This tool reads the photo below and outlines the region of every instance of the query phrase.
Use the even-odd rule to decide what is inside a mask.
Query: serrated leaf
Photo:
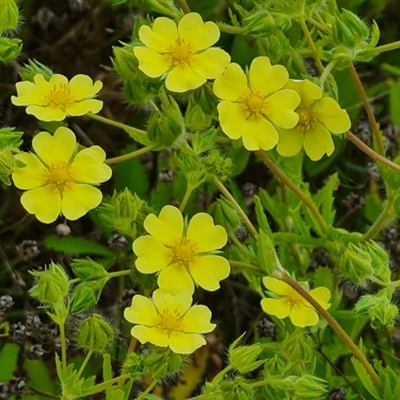
[[[321,213],[323,218],[328,225],[332,225],[334,221],[336,211],[334,207],[333,208],[334,198],[333,193],[336,187],[338,179],[338,174],[334,173],[329,179],[325,186],[322,188],[313,196],[315,204],[321,209]]]
[[[272,232],[270,227],[259,197],[254,195],[255,210],[257,218],[258,223],[261,230],[268,236],[271,241],[273,241],[273,239]]]
[[[134,140],[138,143],[142,144],[146,146],[150,145],[151,143],[146,134],[138,129],[133,127],[130,127],[125,125],[124,127],[124,131]]]
[[[379,393],[372,380],[370,376],[367,372],[364,366],[356,358],[352,357],[351,361],[356,371],[359,378],[369,393],[377,400],[383,400],[382,396]]]
[[[107,256],[114,256],[114,253],[103,245],[89,241],[89,240],[77,237],[70,236],[62,238],[55,235],[50,235],[45,238],[44,242],[47,247],[56,251],[61,252],[73,254],[91,254]]]
[[[274,238],[277,243],[281,243],[283,241],[290,242],[304,246],[319,247],[325,247],[327,243],[325,239],[314,238],[309,236],[305,236],[293,233],[280,232],[272,234]]]

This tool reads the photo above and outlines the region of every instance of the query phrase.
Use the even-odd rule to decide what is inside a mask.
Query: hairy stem
[[[93,353],[93,350],[90,350],[86,355],[86,356],[80,367],[80,368],[78,372],[78,377],[80,377],[83,371],[91,357]]]
[[[391,43],[375,47],[375,48],[368,49],[363,51],[359,53],[360,55],[379,54],[388,51],[394,50],[400,48],[400,41],[396,41]]]
[[[361,150],[372,158],[381,163],[397,171],[398,172],[400,172],[400,165],[399,165],[395,163],[383,156],[374,151],[373,149],[368,146],[350,131],[349,130],[346,134],[347,138],[352,142]]]
[[[150,393],[154,388],[156,385],[158,381],[157,379],[153,379],[153,380],[150,384],[146,389],[144,392],[143,392],[138,396],[137,400],[140,400],[145,399],[146,395]]]
[[[233,26],[223,23],[217,23],[217,25],[219,28],[221,32],[227,32],[225,33],[235,34],[244,35],[246,31],[245,28],[241,27],[237,27]]]
[[[383,144],[379,130],[372,108],[357,72],[353,64],[351,64],[349,68],[351,75],[361,99],[369,120],[374,137],[375,142],[378,149],[378,153],[381,155],[385,155]]]
[[[180,7],[181,7],[185,14],[190,13],[191,11],[186,1],[187,0],[179,0]]]
[[[259,235],[256,229],[247,216],[240,206],[228,190],[218,179],[214,179],[214,184],[227,200],[231,202],[231,203],[235,208],[237,212],[241,218],[248,231],[254,236],[255,236]]]
[[[282,273],[284,274],[279,278],[290,286],[299,294],[312,305],[327,322],[336,333],[352,352],[353,354],[360,362],[364,367],[378,388],[382,390],[383,386],[382,382],[376,372],[363,354],[353,341],[334,318],[303,288],[286,273]]]
[[[251,271],[261,274],[265,275],[265,272],[260,268],[254,265],[248,263],[237,261],[232,260],[228,260],[228,261],[232,267],[234,267]]]
[[[317,49],[313,40],[311,34],[303,17],[299,18],[299,22],[305,36],[307,42],[311,50],[316,63],[318,69],[321,74],[324,72],[324,68],[322,63],[319,57]]]
[[[59,323],[60,338],[61,344],[61,356],[63,369],[65,370],[67,366],[66,347],[66,346],[65,326],[64,321]]]
[[[123,155],[108,159],[106,159],[105,163],[109,165],[118,163],[137,157],[153,150],[156,146],[153,144],[134,151]]]
[[[327,225],[319,211],[310,197],[307,196],[300,188],[296,186],[286,174],[263,152],[263,151],[259,150],[254,152],[274,174],[292,191],[298,196],[313,215],[317,221],[323,233],[327,235],[329,230]]]
[[[186,192],[182,201],[179,208],[181,212],[183,212],[190,197],[193,191],[193,190],[192,186],[188,185],[187,188]]]

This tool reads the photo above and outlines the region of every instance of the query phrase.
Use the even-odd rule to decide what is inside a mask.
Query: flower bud
[[[312,353],[311,344],[309,340],[303,333],[300,329],[296,328],[296,329],[292,334],[287,333],[285,339],[281,343],[280,347],[281,351],[285,358],[296,365],[310,361],[312,358]]]
[[[34,82],[34,76],[41,73],[48,82],[50,79],[54,74],[54,72],[49,68],[43,64],[36,60],[28,60],[28,64],[24,64],[24,66],[22,70],[19,74],[21,78],[23,81],[27,81]]]
[[[22,49],[22,41],[19,39],[10,39],[6,37],[0,37],[0,61],[6,63],[11,61],[19,55]]]
[[[144,364],[147,368],[153,379],[160,379],[166,376],[174,374],[180,370],[182,363],[184,359],[184,356],[177,354],[173,352],[168,348],[158,347],[153,347],[152,353],[144,359]]]
[[[341,45],[343,45],[351,48],[355,47],[357,43],[355,38],[353,34],[350,29],[346,26],[346,24],[340,20],[338,16],[333,25],[333,38],[336,44]]]
[[[108,280],[104,278],[92,281],[86,281],[79,284],[75,287],[70,300],[70,310],[71,314],[79,314],[84,312],[90,309],[95,306],[99,299],[100,294]]]
[[[262,360],[257,360],[263,349],[260,344],[254,344],[250,346],[233,347],[237,344],[237,340],[230,346],[229,351],[230,363],[236,370],[242,374],[245,374],[252,371],[262,365],[264,361]]]
[[[133,48],[134,46],[130,44],[122,43],[123,47],[113,47],[114,58],[112,60],[113,66],[119,76],[126,80],[134,81],[141,76],[141,72],[138,67],[138,61],[136,57],[133,52]]]
[[[370,255],[364,246],[361,245],[357,246],[350,242],[341,259],[340,264],[340,270],[343,275],[355,283],[360,284],[365,281],[372,279],[374,272],[371,264],[372,260]]]
[[[134,352],[129,352],[123,366],[123,368],[127,370],[133,380],[142,380],[143,378],[147,373],[147,369],[144,364],[144,360],[145,356]]]
[[[352,34],[356,43],[360,43],[368,39],[369,35],[369,29],[365,22],[360,19],[357,15],[346,9],[342,9],[340,16],[344,24],[348,27]]]
[[[294,385],[294,393],[296,398],[303,399],[320,399],[327,394],[326,385],[326,381],[320,378],[311,375],[305,374],[297,380],[297,381]]]
[[[112,327],[105,321],[101,315],[97,314],[93,314],[84,320],[79,327],[78,334],[78,344],[83,348],[88,351],[103,352],[108,345],[113,341],[114,337],[114,331]]]
[[[215,224],[223,226],[227,231],[228,233],[232,233],[236,231],[240,227],[241,223],[240,219],[234,207],[229,201],[224,198],[220,198],[210,206],[208,210],[209,214],[214,218]]]
[[[246,30],[246,35],[254,37],[264,38],[270,35],[273,31],[275,27],[275,21],[271,14],[268,10],[260,9],[256,11],[248,14],[243,20],[243,25]]]
[[[17,5],[14,0],[2,0],[0,3],[0,30],[13,29],[18,25],[18,19],[19,13]]]
[[[160,144],[162,146],[167,148],[173,146],[183,134],[185,130],[184,120],[178,105],[172,96],[167,96],[165,93],[160,96],[161,100],[161,105],[160,110],[153,110],[149,118],[147,131],[149,139],[154,143]]]
[[[186,127],[190,130],[194,132],[198,132],[202,131],[206,129],[210,126],[212,121],[212,117],[210,114],[208,115],[204,112],[200,105],[189,99],[189,103],[185,115],[185,121]]]
[[[75,275],[80,279],[84,281],[102,278],[107,276],[107,272],[103,266],[90,259],[76,259],[71,262],[71,267]]]
[[[68,294],[69,286],[69,282],[68,277],[64,270],[59,264],[52,263],[43,271],[30,271],[31,275],[38,277],[38,281],[36,285],[31,288],[29,292],[31,296],[37,299],[42,303],[53,306],[58,303],[63,301],[64,297]]]
[[[372,241],[367,243],[367,250],[371,257],[371,264],[374,271],[374,275],[380,282],[379,283],[389,285],[391,281],[391,272],[389,266],[389,257],[386,251],[374,241]]]
[[[254,399],[255,392],[252,388],[251,384],[247,383],[243,378],[239,376],[240,377],[236,377],[231,381],[223,381],[220,386],[224,394],[224,400],[250,400]]]

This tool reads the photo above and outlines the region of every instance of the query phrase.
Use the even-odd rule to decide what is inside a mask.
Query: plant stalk
[[[147,146],[129,153],[123,155],[108,159],[106,159],[105,163],[109,165],[115,164],[118,163],[134,158],[151,151],[156,147],[153,143],[152,145]]]

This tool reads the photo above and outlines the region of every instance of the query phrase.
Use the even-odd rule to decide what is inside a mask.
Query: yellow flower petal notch
[[[177,26],[175,22],[165,17],[156,18],[152,28],[146,25],[141,26],[139,30],[139,37],[145,47],[135,47],[133,51],[139,62],[139,69],[149,77],[156,78],[166,74],[165,84],[168,90],[175,92],[185,92],[200,87],[209,79],[214,79],[222,74],[230,61],[230,55],[221,49],[210,47],[218,41],[220,35],[220,31],[217,25],[211,21],[204,23],[201,16],[197,13],[188,13],[182,18]]]
[[[133,297],[131,306],[124,311],[124,316],[126,320],[136,325],[132,328],[131,332],[132,336],[136,338],[143,344],[149,342],[157,346],[164,347],[169,347],[174,352],[180,354],[190,354],[207,342],[201,334],[213,331],[217,325],[210,323],[211,316],[211,312],[205,305],[196,305],[191,307],[192,301],[192,297],[189,292],[185,290],[181,290],[174,294],[164,289],[158,289],[153,293],[152,300],[139,294]]]
[[[17,82],[16,87],[18,96],[11,96],[12,103],[17,106],[27,106],[26,110],[27,114],[33,115],[38,119],[42,121],[62,121],[68,116],[80,116],[90,112],[96,114],[102,109],[103,102],[93,98],[102,88],[102,82],[97,80],[94,84],[90,77],[85,75],[76,75],[69,81],[65,76],[58,74],[54,74],[48,82],[41,73],[34,76],[34,83],[29,81]]]
[[[136,267],[139,272],[147,274],[159,272],[158,281],[159,288],[164,288],[174,293],[182,289],[187,290],[191,295],[194,291],[195,284],[209,291],[216,291],[220,286],[219,282],[229,276],[230,270],[229,262],[223,257],[213,254],[215,250],[223,248],[227,241],[227,233],[221,225],[215,225],[211,216],[205,213],[199,213],[193,216],[186,228],[182,214],[178,208],[168,205],[161,210],[158,217],[153,214],[148,215],[144,222],[144,227],[150,235],[142,236],[135,240],[133,244],[133,250],[137,256]]]
[[[319,321],[319,317],[317,313],[310,303],[308,302],[286,283],[273,277],[264,277],[263,282],[266,288],[276,296],[276,298],[265,298],[261,300],[261,306],[264,312],[275,316],[281,319],[288,317],[290,317],[292,324],[298,327],[304,327],[316,325]],[[329,289],[321,286],[310,291],[309,293],[324,309],[328,309],[330,306],[329,300],[331,296]]]
[[[331,134],[342,134],[349,130],[351,126],[350,118],[345,110],[341,109],[337,102],[333,99],[329,97],[322,97],[323,93],[320,87],[314,83],[308,80],[289,80],[286,88],[295,90],[301,96],[301,102],[296,111],[299,117],[298,123],[293,129],[279,129],[279,142],[277,146],[277,150],[280,155],[288,157],[296,155],[303,148],[312,161],[316,161],[321,159],[324,154],[331,155],[334,150],[334,145]]]
[[[223,75],[215,79],[213,89],[215,94],[222,100],[218,106],[219,118],[222,130],[231,139],[242,139],[245,148],[251,151],[260,149],[271,150],[278,142],[278,135],[276,127],[287,129],[295,127],[300,117],[294,111],[300,102],[300,96],[293,90],[284,88],[288,81],[289,76],[285,67],[281,65],[272,66],[268,57],[257,57],[252,62],[247,76],[239,65],[235,63],[230,64]]]
[[[99,205],[102,199],[102,191],[92,186],[107,181],[112,176],[112,169],[104,163],[106,156],[102,148],[95,146],[76,152],[77,145],[74,133],[69,128],[59,127],[53,136],[46,132],[40,132],[33,139],[32,145],[36,154],[23,152],[14,157],[26,166],[16,168],[12,175],[13,182],[18,189],[27,190],[21,197],[21,202],[24,208],[30,213],[36,215],[37,219],[44,223],[53,223],[61,213],[69,220],[76,220]]]

